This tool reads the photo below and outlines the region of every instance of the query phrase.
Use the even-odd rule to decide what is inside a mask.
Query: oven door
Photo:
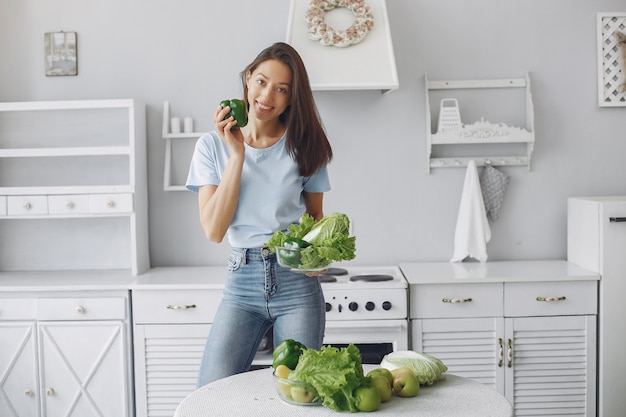
[[[364,364],[379,364],[385,355],[394,351],[403,350],[408,350],[408,343],[409,339],[408,328],[408,324],[406,320],[368,320],[366,321],[327,321],[325,330],[324,345],[330,345],[340,347],[344,347],[351,343],[355,344],[360,350]]]

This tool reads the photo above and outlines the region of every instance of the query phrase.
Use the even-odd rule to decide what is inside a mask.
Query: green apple
[[[385,376],[388,380],[390,385],[392,385],[394,377],[389,369],[382,367],[378,368],[376,368],[368,372],[367,376],[372,377],[377,375],[381,375]]]
[[[379,390],[381,402],[387,402],[391,397],[393,392],[391,383],[389,381],[384,375],[377,375],[371,376],[372,382],[372,386],[376,387]]]
[[[413,370],[407,367],[391,370],[392,375],[394,376],[393,387],[394,392],[399,396],[404,397],[412,397],[417,395],[419,391],[419,381]]]
[[[294,385],[291,388],[291,395],[292,399],[296,402],[303,403],[310,403],[315,399],[315,394],[311,391],[302,386]]]
[[[381,399],[379,391],[376,387],[364,385],[359,387],[355,390],[354,394],[356,398],[356,402],[355,406],[359,411],[368,412],[376,411],[380,407]]]

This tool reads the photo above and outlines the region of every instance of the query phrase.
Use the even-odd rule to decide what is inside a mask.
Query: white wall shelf
[[[147,198],[146,139],[145,105],[133,99],[118,100],[91,100],[0,103],[0,248],[0,271],[31,270],[65,270],[128,269],[135,275],[149,269]]]
[[[470,160],[474,160],[477,166],[483,166],[489,164],[493,166],[527,166],[530,170],[530,163],[535,141],[534,128],[534,113],[530,85],[530,78],[527,73],[525,78],[505,79],[470,80],[430,80],[425,76],[427,156],[427,167],[429,174],[431,168],[450,167],[465,167]],[[525,92],[525,127],[509,126],[503,123],[492,123],[482,119],[470,124],[461,124],[456,128],[442,129],[438,126],[438,130],[433,132],[431,124],[431,96],[433,91],[438,90],[489,89],[508,89],[511,88],[523,88]],[[525,154],[518,154],[464,155],[456,157],[439,157],[433,156],[433,146],[458,145],[525,145]]]
[[[162,136],[165,141],[164,173],[163,187],[164,191],[185,191],[186,189],[185,184],[174,184],[172,178],[173,141],[183,139],[197,139],[204,133],[194,132],[188,132],[172,133],[170,118],[170,106],[168,101],[165,101],[163,105]]]

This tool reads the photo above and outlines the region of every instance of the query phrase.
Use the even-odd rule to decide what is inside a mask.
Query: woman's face
[[[278,60],[270,59],[259,64],[255,70],[247,76],[248,100],[250,105],[249,112],[249,117],[255,117],[262,121],[268,121],[277,118],[283,113],[290,103],[291,85],[292,76],[290,68],[284,63]]]

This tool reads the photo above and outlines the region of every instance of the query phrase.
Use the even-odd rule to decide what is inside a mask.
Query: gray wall
[[[458,79],[523,77],[526,71],[531,73],[535,111],[536,144],[530,171],[521,167],[502,168],[511,178],[500,219],[492,225],[492,239],[488,246],[489,260],[566,258],[566,198],[574,195],[622,195],[626,193],[626,108],[599,108],[596,97],[596,12],[626,12],[623,0],[386,0],[401,88],[385,96],[373,91],[315,92],[316,99],[336,156],[330,168],[333,189],[326,197],[325,212],[342,211],[354,219],[360,264],[395,264],[406,261],[447,261],[452,255],[455,224],[466,170],[459,168],[436,169],[427,175],[425,153],[424,73],[433,79]],[[170,0],[0,0],[0,101],[20,101],[70,99],[136,98],[147,103],[148,112],[149,192],[152,266],[223,264],[229,245],[206,242],[199,226],[194,193],[162,191],[164,145],[161,135],[162,102],[168,100],[177,116],[192,116],[199,130],[209,130],[212,111],[220,99],[241,96],[238,72],[266,45],[285,38],[289,5],[287,0],[174,1]],[[43,33],[63,30],[78,32],[79,75],[75,77],[44,77]],[[181,150],[174,161],[179,173],[185,171],[190,151]]]

